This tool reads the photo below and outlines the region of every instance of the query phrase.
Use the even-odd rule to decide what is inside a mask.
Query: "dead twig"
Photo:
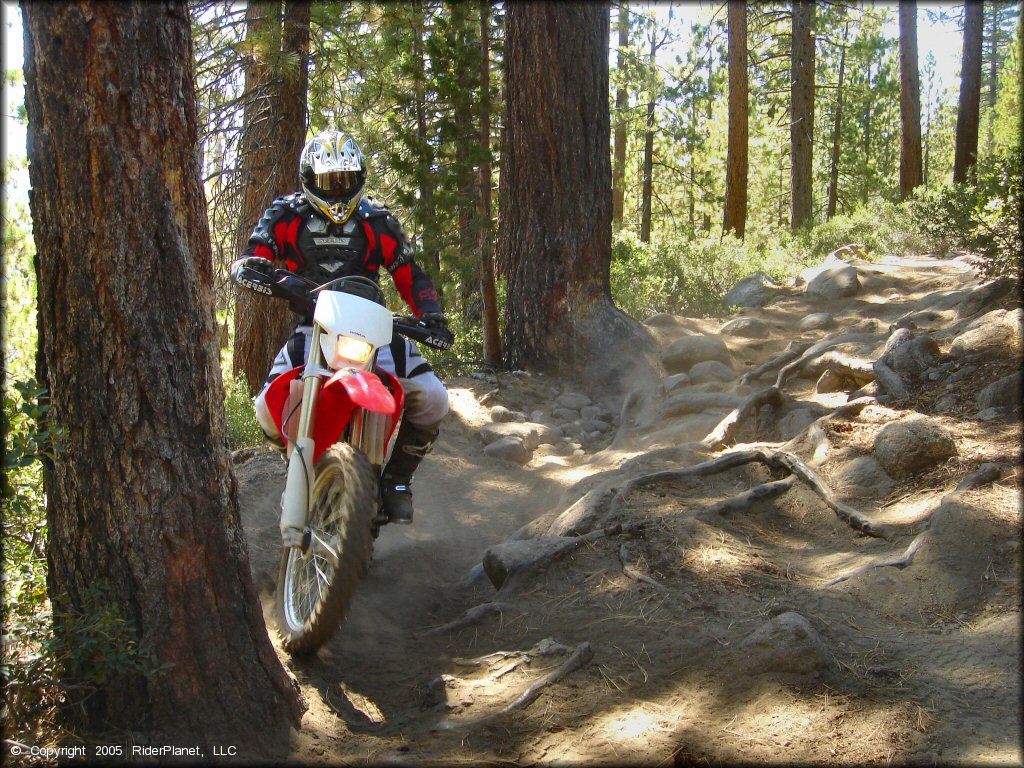
[[[629,560],[628,551],[626,545],[622,544],[619,549],[618,555],[625,575],[633,580],[647,584],[660,591],[668,591],[666,587],[648,575],[644,573],[637,568],[629,565]]]

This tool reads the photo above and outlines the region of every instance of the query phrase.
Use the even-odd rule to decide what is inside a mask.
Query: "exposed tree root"
[[[850,418],[859,414],[864,408],[877,402],[875,398],[868,396],[849,401],[830,412],[820,417],[802,432],[783,445],[783,449],[791,451],[803,441],[807,442],[806,449],[811,457],[807,464],[815,466],[820,464],[824,461],[831,446],[825,427],[833,420],[843,418]]]
[[[831,370],[854,382],[858,388],[876,379],[873,368],[873,363],[869,360],[846,355],[831,349],[805,364],[803,370],[816,376],[820,376],[826,370]]]
[[[791,342],[784,351],[770,358],[759,366],[750,371],[742,376],[739,381],[739,385],[745,385],[767,373],[799,357],[811,345],[808,343],[803,343]]]
[[[847,343],[859,343],[878,340],[877,334],[852,333],[838,336],[824,340],[807,348],[796,360],[787,364],[780,370],[775,383],[775,387],[782,390],[787,379],[792,375],[833,347]]]
[[[876,568],[889,567],[894,567],[901,570],[911,564],[916,554],[921,548],[931,531],[931,522],[934,512],[927,518],[927,527],[915,537],[901,555],[866,564],[826,582],[825,587],[831,587]],[[935,508],[935,512],[964,492],[997,480],[1001,475],[1001,468],[995,464],[987,463],[982,465],[980,469],[964,478],[951,493],[947,494]]]
[[[512,607],[508,603],[498,602],[488,602],[476,606],[468,610],[459,618],[440,626],[416,633],[417,638],[451,632],[476,624],[488,616],[495,613],[502,613]]]
[[[496,713],[464,722],[456,722],[446,721],[438,724],[435,730],[456,731],[476,728],[501,716],[526,707],[534,702],[545,688],[558,682],[571,673],[587,665],[592,661],[594,654],[591,644],[587,640],[578,646],[567,660],[560,666],[531,685],[517,698]]]
[[[625,575],[632,579],[649,585],[660,591],[667,591],[666,587],[648,575],[629,564],[630,557],[626,545],[622,544],[619,549],[618,555]]]
[[[742,423],[752,415],[757,413],[761,407],[767,404],[778,406],[783,403],[783,393],[775,385],[761,390],[748,397],[740,406],[734,409],[720,421],[716,428],[703,439],[701,444],[704,448],[715,449],[725,444],[731,439]]]
[[[616,524],[611,526],[599,528],[586,534],[574,537],[556,549],[551,550],[536,558],[519,566],[510,572],[498,591],[498,594],[508,594],[523,578],[524,574],[534,571],[539,566],[548,564],[583,545],[611,535],[615,535],[640,528],[642,524],[627,526]]]
[[[785,471],[795,475],[812,489],[836,514],[845,524],[866,535],[887,539],[892,535],[887,526],[876,526],[855,509],[838,500],[831,489],[807,464],[791,453],[756,448],[729,452],[707,462],[682,469],[657,472],[631,479],[621,487],[612,499],[610,516],[615,513],[622,499],[634,490],[662,483],[683,481],[698,477],[705,477],[752,462],[762,463],[771,468]]]
[[[909,397],[910,393],[905,383],[901,377],[881,359],[873,362],[873,368],[877,384],[884,392],[896,398],[901,399]]]
[[[773,499],[787,492],[795,483],[797,479],[795,475],[791,474],[782,479],[758,485],[739,495],[721,501],[711,506],[707,511],[720,515],[735,512],[742,512],[747,510],[754,504],[758,502]]]

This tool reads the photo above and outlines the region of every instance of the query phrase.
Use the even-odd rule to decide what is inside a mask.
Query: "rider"
[[[413,251],[396,217],[382,204],[362,194],[367,172],[364,157],[355,141],[343,133],[331,131],[316,136],[307,143],[300,156],[299,171],[302,191],[275,200],[256,226],[241,257],[231,264],[232,274],[243,265],[268,272],[279,265],[318,284],[343,276],[365,276],[378,283],[381,267],[389,272],[399,293],[414,315],[436,335],[452,338],[430,279],[413,260]],[[384,512],[391,523],[412,523],[413,514],[411,477],[439,434],[439,425],[449,408],[447,391],[413,343],[396,333],[389,347],[381,348],[376,364],[400,378],[406,391],[406,409],[391,457],[381,476]],[[269,441],[283,447],[264,397],[271,382],[279,375],[306,362],[312,335],[312,316],[303,317],[274,361],[263,388],[255,401],[256,417]]]

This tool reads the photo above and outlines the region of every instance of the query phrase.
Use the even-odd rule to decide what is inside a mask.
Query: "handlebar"
[[[451,348],[452,344],[451,339],[436,335],[423,321],[410,317],[396,317],[394,319],[394,330],[401,335],[441,351]]]

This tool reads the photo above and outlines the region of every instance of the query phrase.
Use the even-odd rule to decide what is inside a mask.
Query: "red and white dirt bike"
[[[350,604],[357,583],[369,565],[373,542],[386,518],[381,514],[380,474],[389,459],[403,411],[404,390],[397,377],[374,366],[378,350],[391,343],[393,331],[438,349],[448,349],[451,340],[436,337],[426,326],[413,319],[396,317],[387,309],[379,285],[364,277],[342,277],[320,286],[283,269],[266,273],[243,266],[233,276],[240,285],[263,295],[287,299],[300,314],[313,310],[313,335],[306,364],[280,375],[271,385],[264,399],[287,446],[288,467],[281,514],[282,551],[276,593],[277,620],[284,647],[292,654],[310,654],[330,638]]]

